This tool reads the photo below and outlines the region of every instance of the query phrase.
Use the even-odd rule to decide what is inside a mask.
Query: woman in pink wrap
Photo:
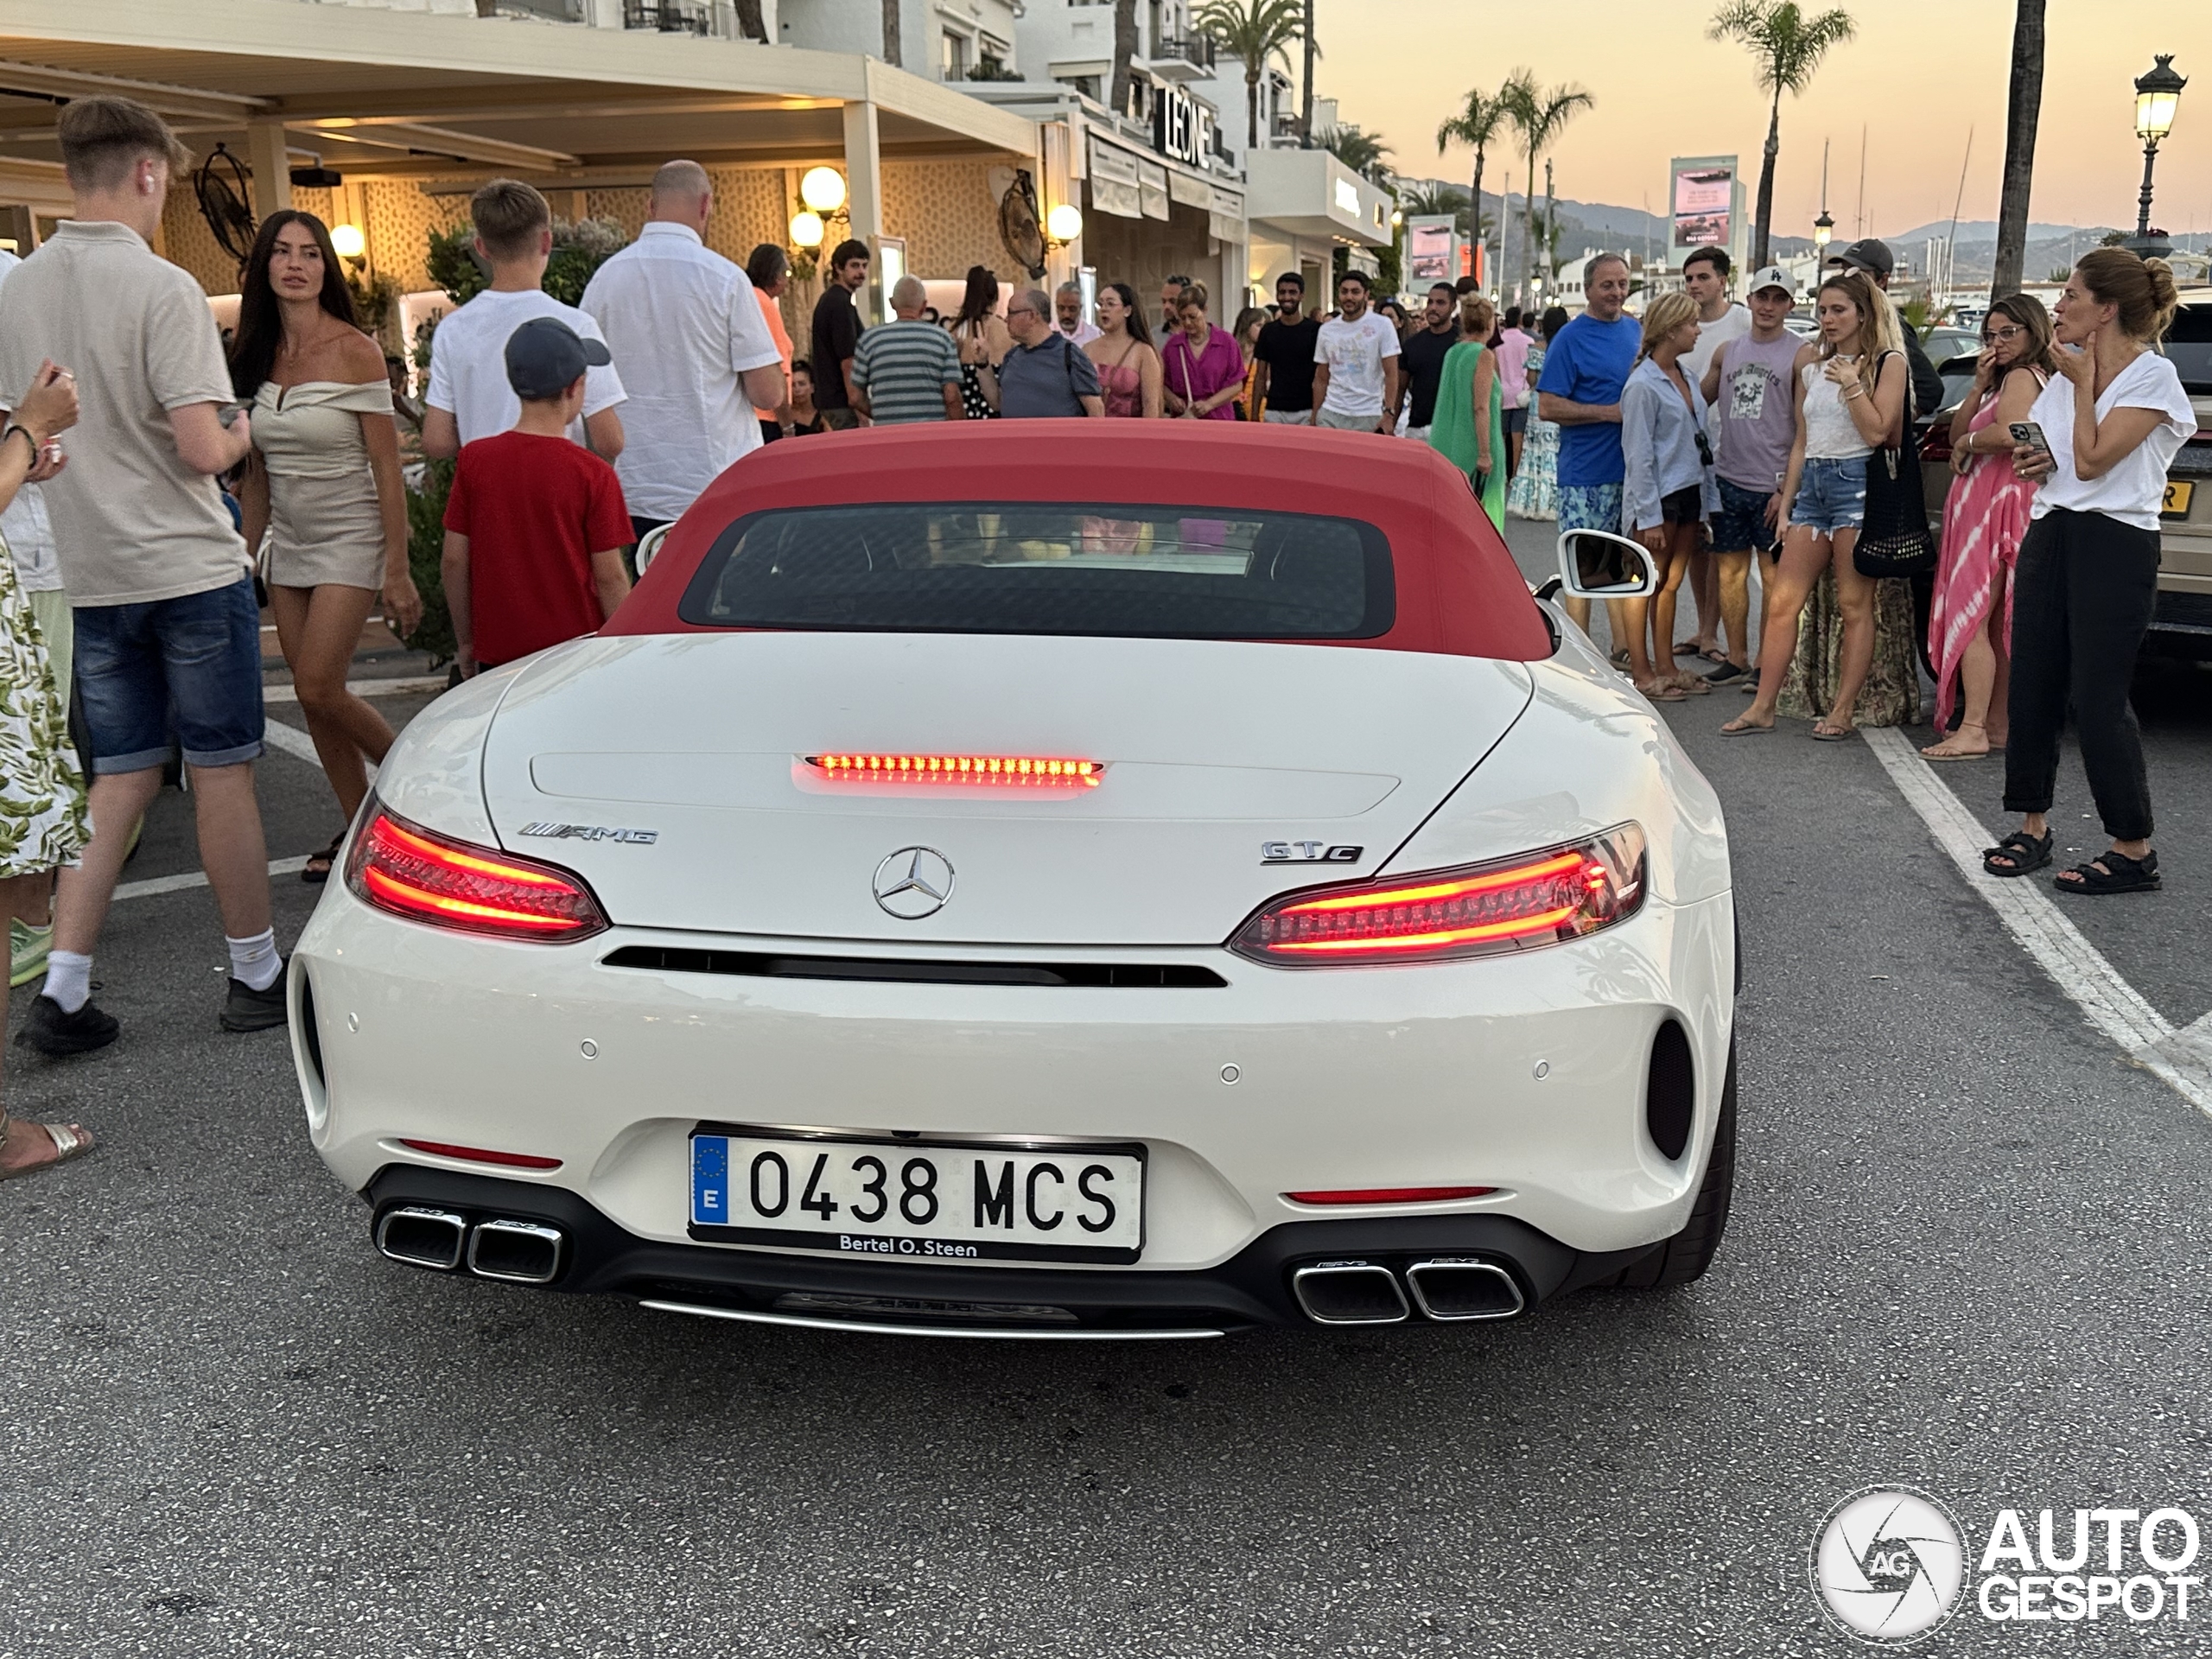
[[[1203,286],[1193,284],[1183,289],[1177,302],[1178,328],[1161,346],[1165,400],[1170,416],[1229,421],[1236,419],[1236,404],[1244,385],[1245,367],[1243,355],[1232,334],[1211,324],[1207,310],[1207,295]]]
[[[2023,294],[1999,301],[1986,317],[1974,383],[1951,423],[1952,470],[1956,475],[1946,505],[1928,645],[1938,689],[1935,720],[1940,741],[1921,751],[1928,760],[1945,761],[1980,759],[2005,746],[2004,720],[2011,626],[2011,578],[2029,522],[2036,485],[2016,475],[2009,425],[2027,419],[2035,399],[2056,368],[2051,324],[2041,302]],[[1949,730],[1950,715],[1963,694],[1958,729]]]

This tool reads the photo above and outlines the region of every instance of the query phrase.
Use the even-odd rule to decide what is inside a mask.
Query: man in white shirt
[[[1077,347],[1082,347],[1102,337],[1102,331],[1084,317],[1082,289],[1077,283],[1071,281],[1060,285],[1054,296],[1055,328]]]
[[[648,218],[635,242],[611,257],[595,273],[582,297],[582,308],[599,327],[623,374],[625,442],[616,467],[637,534],[679,517],[719,474],[764,442],[755,408],[775,409],[787,398],[782,358],[746,270],[702,245],[714,198],[708,174],[697,162],[679,159],[660,166],[652,181]]]
[[[471,204],[477,251],[492,267],[491,286],[439,320],[435,334],[422,442],[423,452],[429,459],[452,459],[467,442],[510,431],[520,418],[521,406],[507,379],[505,354],[507,340],[522,323],[543,315],[558,319],[584,338],[602,340],[598,326],[588,315],[544,294],[541,284],[551,251],[551,214],[543,196],[525,182],[494,179],[476,192]],[[612,462],[623,448],[622,422],[615,409],[626,393],[613,365],[589,369],[582,419],[569,435]]]
[[[1697,302],[1697,344],[1682,354],[1682,370],[1694,387],[1702,383],[1715,353],[1732,340],[1740,340],[1751,332],[1751,308],[1728,297],[1728,253],[1725,248],[1700,248],[1682,262],[1682,291]],[[1713,560],[1712,550],[1701,538],[1691,556],[1688,587],[1697,600],[1697,632],[1694,638],[1675,643],[1676,652],[1694,652],[1709,662],[1726,661],[1720,650],[1720,568]]]
[[[1399,337],[1389,320],[1370,308],[1369,279],[1357,270],[1346,271],[1337,282],[1338,315],[1322,322],[1316,344],[1313,424],[1339,429],[1389,433],[1399,396]]]

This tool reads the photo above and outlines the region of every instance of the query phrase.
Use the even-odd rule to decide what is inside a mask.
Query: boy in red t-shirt
[[[505,359],[509,381],[522,403],[519,420],[512,430],[464,445],[444,517],[443,583],[455,632],[457,663],[464,677],[596,631],[630,591],[621,551],[632,537],[621,487],[613,467],[566,435],[583,405],[586,369],[611,360],[604,343],[582,338],[559,320],[542,316],[520,324],[506,342]]]

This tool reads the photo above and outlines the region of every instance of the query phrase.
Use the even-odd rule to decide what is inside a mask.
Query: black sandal
[[[2110,850],[2054,878],[2053,886],[2060,892],[2096,896],[2157,890],[2163,886],[2157,869],[2157,855],[2153,849],[2139,861]]]
[[[321,885],[328,880],[345,839],[346,831],[341,830],[325,849],[311,855],[300,872],[302,881],[311,885]]]
[[[2022,830],[2015,830],[1996,846],[1984,850],[1982,858],[1985,873],[2005,879],[2023,876],[2049,865],[2052,861],[2053,834],[2048,830],[2039,838]]]

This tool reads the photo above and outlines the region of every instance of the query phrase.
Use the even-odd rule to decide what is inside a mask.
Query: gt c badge
[[[1262,843],[1262,863],[1268,864],[1319,862],[1357,862],[1363,852],[1363,847],[1359,845],[1329,844],[1316,841],[1286,842],[1270,841]]]
[[[517,833],[524,836],[600,841],[642,845],[653,845],[658,838],[656,830],[619,828],[540,821],[524,825]]]

